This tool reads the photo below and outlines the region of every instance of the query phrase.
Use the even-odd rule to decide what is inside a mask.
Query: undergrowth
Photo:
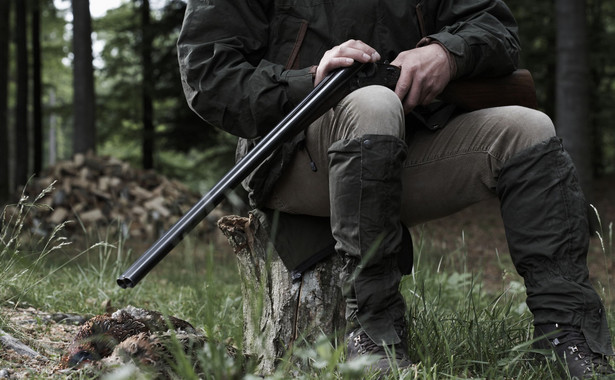
[[[88,239],[95,242],[83,250],[75,249],[63,232],[64,225],[60,225],[49,235],[41,239],[24,228],[29,209],[42,206],[41,199],[53,191],[51,186],[31,202],[24,196],[18,204],[3,208],[0,230],[0,303],[4,308],[27,304],[41,309],[94,315],[104,312],[104,302],[110,300],[116,308],[128,305],[157,310],[190,321],[210,338],[208,343],[196,353],[196,359],[185,354],[176,341],[174,370],[178,379],[253,379],[262,378],[252,374],[255,364],[238,355],[234,357],[227,355],[228,344],[234,345],[241,353],[242,333],[242,307],[238,276],[233,258],[220,256],[213,245],[188,238],[134,289],[124,290],[117,286],[115,279],[136,257],[121,236],[111,236],[102,229]],[[498,291],[483,289],[480,273],[448,267],[442,258],[434,258],[421,236],[415,240],[415,265],[413,273],[402,280],[401,290],[407,303],[410,326],[409,346],[411,359],[417,364],[408,371],[391,374],[390,378],[415,379],[481,378],[486,379],[542,379],[558,378],[552,362],[538,362],[533,359],[531,345],[532,317],[525,304],[525,288],[519,281],[507,279]],[[363,372],[373,361],[368,357],[348,362],[344,360],[343,343],[329,337],[322,337],[315,342],[295,349],[282,359],[277,371],[267,378],[334,379],[377,378]],[[611,265],[613,258],[612,222],[605,230],[599,232],[606,265]],[[142,378],[135,366],[124,366],[103,377],[111,379]],[[19,326],[12,326],[0,313],[0,329],[19,332]],[[472,252],[470,246],[450,253],[459,261]],[[599,287],[603,294],[610,291],[610,282]],[[607,305],[609,320],[613,327],[612,305]],[[73,377],[82,379],[83,375],[76,371]]]

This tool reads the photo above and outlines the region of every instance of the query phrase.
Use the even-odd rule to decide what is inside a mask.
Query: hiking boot
[[[615,371],[610,365],[607,357],[601,354],[592,352],[581,330],[577,327],[555,324],[535,325],[534,338],[543,338],[536,341],[533,345],[534,348],[543,349],[550,349],[554,351],[559,359],[563,370],[569,374],[571,379],[615,379]]]
[[[397,344],[384,346],[378,345],[372,340],[369,337],[361,327],[351,330],[347,337],[347,351],[346,360],[350,361],[364,355],[372,355],[377,357],[377,362],[367,369],[377,371],[383,374],[389,374],[394,367],[400,371],[413,365],[407,354],[407,333],[404,326],[396,326],[396,330],[400,332],[401,342]]]

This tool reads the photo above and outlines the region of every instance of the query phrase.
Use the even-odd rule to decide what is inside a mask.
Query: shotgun
[[[118,285],[123,288],[133,287],[156,265],[201,221],[224,199],[226,194],[235,188],[254,170],[281,145],[295,136],[337,103],[348,94],[358,88],[373,84],[385,85],[393,89],[399,77],[399,69],[393,66],[381,64],[363,64],[356,62],[349,67],[336,70],[325,78],[309,93],[307,97],[284,118],[205,195],[117,279]]]
[[[339,69],[330,74],[309,93],[307,97],[280,122],[206,194],[144,253],[117,279],[117,284],[123,288],[132,288],[152,269],[199,223],[235,188],[254,170],[281,145],[294,137],[350,93],[358,88],[374,84],[383,85],[393,89],[399,77],[399,67],[373,63],[363,64],[355,62],[351,67]],[[536,108],[536,98],[533,81],[528,70],[517,70],[513,74],[499,78],[472,80],[462,80],[450,83],[439,98],[443,101],[455,104],[468,111],[489,107],[514,104]]]

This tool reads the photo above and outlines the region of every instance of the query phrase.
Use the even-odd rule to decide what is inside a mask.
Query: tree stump
[[[255,210],[247,218],[233,215],[223,217],[218,221],[218,225],[234,249],[241,278],[241,285],[243,300],[244,334],[244,354],[258,361],[257,373],[265,376],[273,373],[280,359],[297,343],[314,343],[322,334],[332,338],[344,330],[345,323],[345,306],[339,285],[339,275],[343,266],[342,259],[337,255],[333,255],[302,274],[294,278],[284,265],[270,240],[271,232],[267,220],[262,214]]]

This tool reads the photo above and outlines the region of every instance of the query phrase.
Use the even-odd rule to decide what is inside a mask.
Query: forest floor
[[[455,261],[456,270],[466,270],[471,273],[480,274],[487,289],[501,287],[502,281],[509,277],[521,278],[514,272],[510,258],[499,208],[498,201],[494,199],[473,206],[449,217],[427,223],[423,229],[427,240],[432,244],[439,244],[439,247],[431,247],[430,252],[441,253],[444,258],[452,252],[461,252],[463,256],[462,262]],[[598,281],[605,286],[615,265],[615,230],[615,175],[596,180],[594,184],[594,193],[590,203],[596,208],[602,227],[602,244],[600,237],[595,235],[591,238],[588,259],[591,280],[595,283]],[[416,232],[412,235],[416,239]]]
[[[503,280],[519,278],[513,271],[508,254],[504,232],[497,201],[488,201],[476,205],[452,216],[426,224],[413,230],[413,238],[422,238],[430,245],[427,252],[440,256],[445,270],[466,271],[479,274],[486,289],[502,287]],[[18,326],[21,334],[14,337],[42,355],[37,357],[28,357],[11,350],[5,350],[0,356],[0,379],[39,378],[62,376],[56,369],[62,352],[66,349],[79,327],[72,322],[76,316],[64,317],[32,308],[28,305],[1,305],[0,314],[9,320],[12,325]],[[614,244],[609,239],[609,227],[615,220],[615,176],[597,181],[593,203],[599,212],[605,236],[606,254],[602,249],[599,237],[593,237],[588,261],[592,280],[600,284],[606,284],[613,269],[614,253],[608,246]]]
[[[19,346],[10,349],[4,342],[0,356],[0,379],[49,378],[55,377],[60,378],[65,370],[58,369],[62,353],[67,349],[80,328],[79,324],[84,322],[85,317],[62,314],[54,314],[39,310],[25,304],[15,305],[0,305],[0,314],[20,332],[9,336],[34,351],[26,354]],[[8,337],[0,331],[0,338]]]

